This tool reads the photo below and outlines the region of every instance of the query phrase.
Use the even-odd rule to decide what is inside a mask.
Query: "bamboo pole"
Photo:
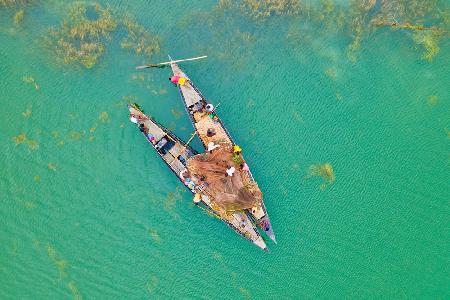
[[[176,160],[178,157],[180,155],[185,151],[189,144],[197,134],[196,130],[191,136],[182,149],[183,150],[180,150],[178,154],[174,156],[174,158],[169,164],[169,165],[173,163],[172,162]]]
[[[172,61],[163,62],[156,64],[150,64],[139,66],[136,67],[137,70],[142,69],[154,67],[160,67],[174,63],[182,62],[187,61],[191,61],[200,59],[207,58],[206,54],[205,56],[201,56],[192,58],[178,60]]]

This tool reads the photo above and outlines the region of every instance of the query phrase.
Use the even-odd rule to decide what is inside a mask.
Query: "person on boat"
[[[207,104],[205,108],[208,113],[213,113],[214,111],[214,106],[211,104]]]
[[[145,125],[144,123],[140,123],[139,127],[140,131],[146,134],[148,130],[145,126]]]
[[[220,145],[217,145],[213,142],[209,142],[208,145],[207,152],[208,150],[211,154],[214,149],[215,151],[215,149],[220,147]]]
[[[194,204],[197,205],[200,203],[201,199],[201,194],[197,193],[195,193],[193,200]]]
[[[249,168],[247,164],[245,163],[247,162],[244,162],[241,164],[240,165],[241,170],[246,171],[248,172],[249,170]]]
[[[173,76],[168,79],[175,85],[184,85],[187,80],[186,78],[176,75]]]
[[[185,183],[191,190],[195,190],[195,184],[190,178],[186,178]]]
[[[152,141],[153,145],[156,141],[155,137],[150,133],[147,133],[147,136],[151,143]]]
[[[134,114],[130,114],[130,121],[136,124],[138,123],[138,119]]]
[[[233,153],[238,154],[236,155],[240,155],[242,151],[243,150],[239,147],[241,146],[235,145],[233,147]]]
[[[232,167],[227,168],[225,176],[228,177],[226,176],[231,176],[229,177],[233,176],[233,174],[235,171],[235,167],[231,166]]]
[[[216,134],[213,128],[208,128],[207,131],[207,135],[208,137],[212,137]]]

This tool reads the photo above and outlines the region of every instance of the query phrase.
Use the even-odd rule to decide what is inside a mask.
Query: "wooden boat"
[[[166,164],[169,168],[190,191],[195,194],[194,201],[198,207],[207,211],[224,222],[237,233],[263,250],[267,251],[267,246],[252,221],[244,211],[236,211],[227,215],[221,215],[215,208],[214,202],[205,194],[197,193],[202,187],[195,187],[190,180],[183,175],[186,170],[186,164],[189,159],[197,154],[197,152],[168,130],[151,118],[143,113],[141,109],[136,105],[131,103],[127,106],[130,113],[130,120],[137,125],[141,132],[156,152]]]
[[[190,119],[197,132],[200,139],[207,150],[210,143],[219,144],[217,143],[226,144],[232,147],[237,146],[228,131],[218,117],[213,107],[204,97],[200,91],[189,78],[173,60],[169,57],[171,60],[170,65],[174,76],[183,78],[182,84],[177,85],[182,99]],[[276,243],[276,239],[264,202],[261,202],[261,205],[245,210],[248,214],[265,233]],[[250,180],[256,183],[249,169],[248,174]],[[238,154],[240,155],[243,160],[242,154]],[[210,136],[212,132],[214,135]]]

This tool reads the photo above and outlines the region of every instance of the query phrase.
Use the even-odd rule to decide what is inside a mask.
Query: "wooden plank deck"
[[[232,145],[232,143],[225,131],[223,127],[221,126],[219,122],[214,122],[209,116],[206,112],[194,112],[194,118],[196,122],[195,126],[198,132],[199,137],[206,146],[207,146],[209,142],[214,142],[215,144],[224,143],[229,144],[227,145]],[[212,137],[208,137],[207,133],[208,129],[212,129],[216,133]]]

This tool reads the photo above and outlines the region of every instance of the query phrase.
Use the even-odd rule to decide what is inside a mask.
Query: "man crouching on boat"
[[[181,86],[185,84],[187,80],[185,77],[182,77],[175,75],[171,77],[170,76],[169,81],[171,81],[174,85],[178,85],[177,84]]]

